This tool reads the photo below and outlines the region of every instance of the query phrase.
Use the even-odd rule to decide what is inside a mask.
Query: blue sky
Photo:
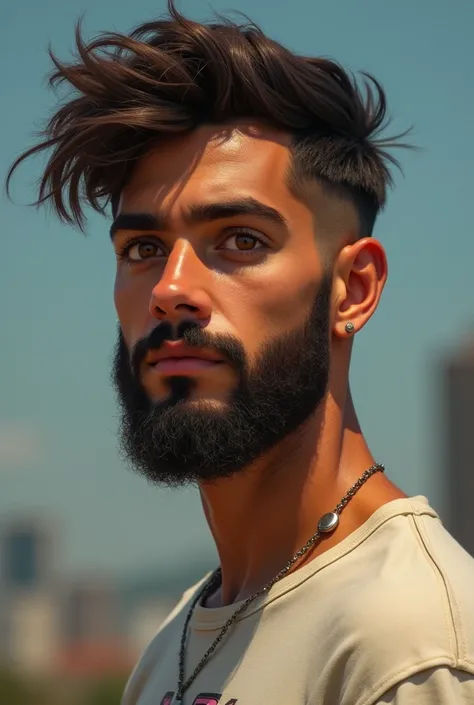
[[[413,140],[424,149],[417,153],[400,153],[405,176],[395,174],[396,186],[375,231],[387,249],[391,275],[379,311],[356,341],[352,372],[353,391],[361,420],[376,457],[387,465],[387,473],[410,494],[426,494],[442,512],[443,496],[439,360],[474,330],[472,194],[474,154],[472,137],[474,50],[472,42],[473,0],[457,0],[452,5],[440,0],[400,0],[396,4],[374,0],[319,2],[315,0],[297,0],[279,5],[271,0],[223,2],[215,0],[212,6],[221,12],[233,7],[252,16],[271,35],[302,54],[332,56],[350,69],[372,71],[386,87],[395,131],[414,125]],[[39,509],[60,522],[60,551],[66,571],[103,569],[130,573],[145,566],[170,566],[195,554],[213,555],[211,542],[195,491],[173,492],[150,487],[121,464],[115,447],[116,412],[108,375],[117,322],[112,302],[114,261],[107,235],[107,220],[95,214],[89,218],[87,237],[26,206],[40,171],[38,159],[22,169],[13,184],[14,205],[1,196],[2,250],[0,273],[2,360],[0,371],[0,515]],[[0,8],[0,55],[3,103],[0,115],[0,168],[3,176],[9,162],[28,144],[55,102],[46,87],[48,41],[63,58],[73,46],[73,24],[83,11],[88,36],[103,30],[126,30],[162,12],[165,2],[116,3],[111,0],[20,0]],[[198,18],[209,18],[210,4],[201,0],[182,0],[180,8]]]

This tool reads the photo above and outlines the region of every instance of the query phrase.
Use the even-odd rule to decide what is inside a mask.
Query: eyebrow
[[[285,218],[278,210],[251,197],[231,201],[207,204],[192,204],[186,211],[184,215],[184,221],[189,225],[236,217],[244,215],[249,215],[263,219],[281,227],[287,227],[287,222]],[[117,216],[110,229],[110,236],[112,240],[118,231],[125,230],[134,230],[149,231],[156,230],[163,231],[169,229],[169,220],[166,213],[123,213]]]

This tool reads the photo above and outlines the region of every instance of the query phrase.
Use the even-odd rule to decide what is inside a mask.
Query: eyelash
[[[124,243],[120,250],[116,253],[119,260],[123,261],[129,264],[134,263],[146,260],[133,260],[128,257],[129,253],[132,248],[136,245],[143,244],[149,244],[158,245],[158,243],[154,240],[149,239],[145,237],[132,237]]]
[[[140,260],[134,260],[128,257],[130,251],[135,245],[144,244],[152,244],[164,249],[159,240],[148,238],[145,236],[135,236],[128,239],[117,253],[118,259],[130,265],[145,262],[147,258]],[[224,242],[233,236],[242,235],[248,235],[263,247],[268,247],[268,243],[261,237],[255,234],[251,229],[245,228],[233,228],[227,235]],[[233,252],[238,252],[240,256],[247,256],[254,255],[256,250],[258,251],[262,248],[256,248],[248,250],[230,250]],[[224,250],[226,249],[218,246],[217,250]]]

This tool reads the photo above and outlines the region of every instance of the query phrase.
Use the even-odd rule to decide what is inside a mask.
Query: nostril
[[[174,311],[184,311],[189,313],[198,314],[200,310],[199,307],[188,304],[182,303],[177,305],[170,307],[166,310],[156,304],[154,307],[155,313],[161,316],[165,316],[170,314]]]
[[[180,310],[182,309],[196,313],[199,311],[199,307],[188,304],[182,303],[178,304],[175,308],[176,310]]]

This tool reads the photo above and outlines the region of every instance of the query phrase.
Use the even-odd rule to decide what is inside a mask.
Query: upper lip
[[[145,362],[150,365],[153,365],[164,359],[196,358],[218,362],[222,362],[222,357],[212,350],[204,348],[191,347],[179,342],[166,342],[157,350],[152,350],[145,356]]]

